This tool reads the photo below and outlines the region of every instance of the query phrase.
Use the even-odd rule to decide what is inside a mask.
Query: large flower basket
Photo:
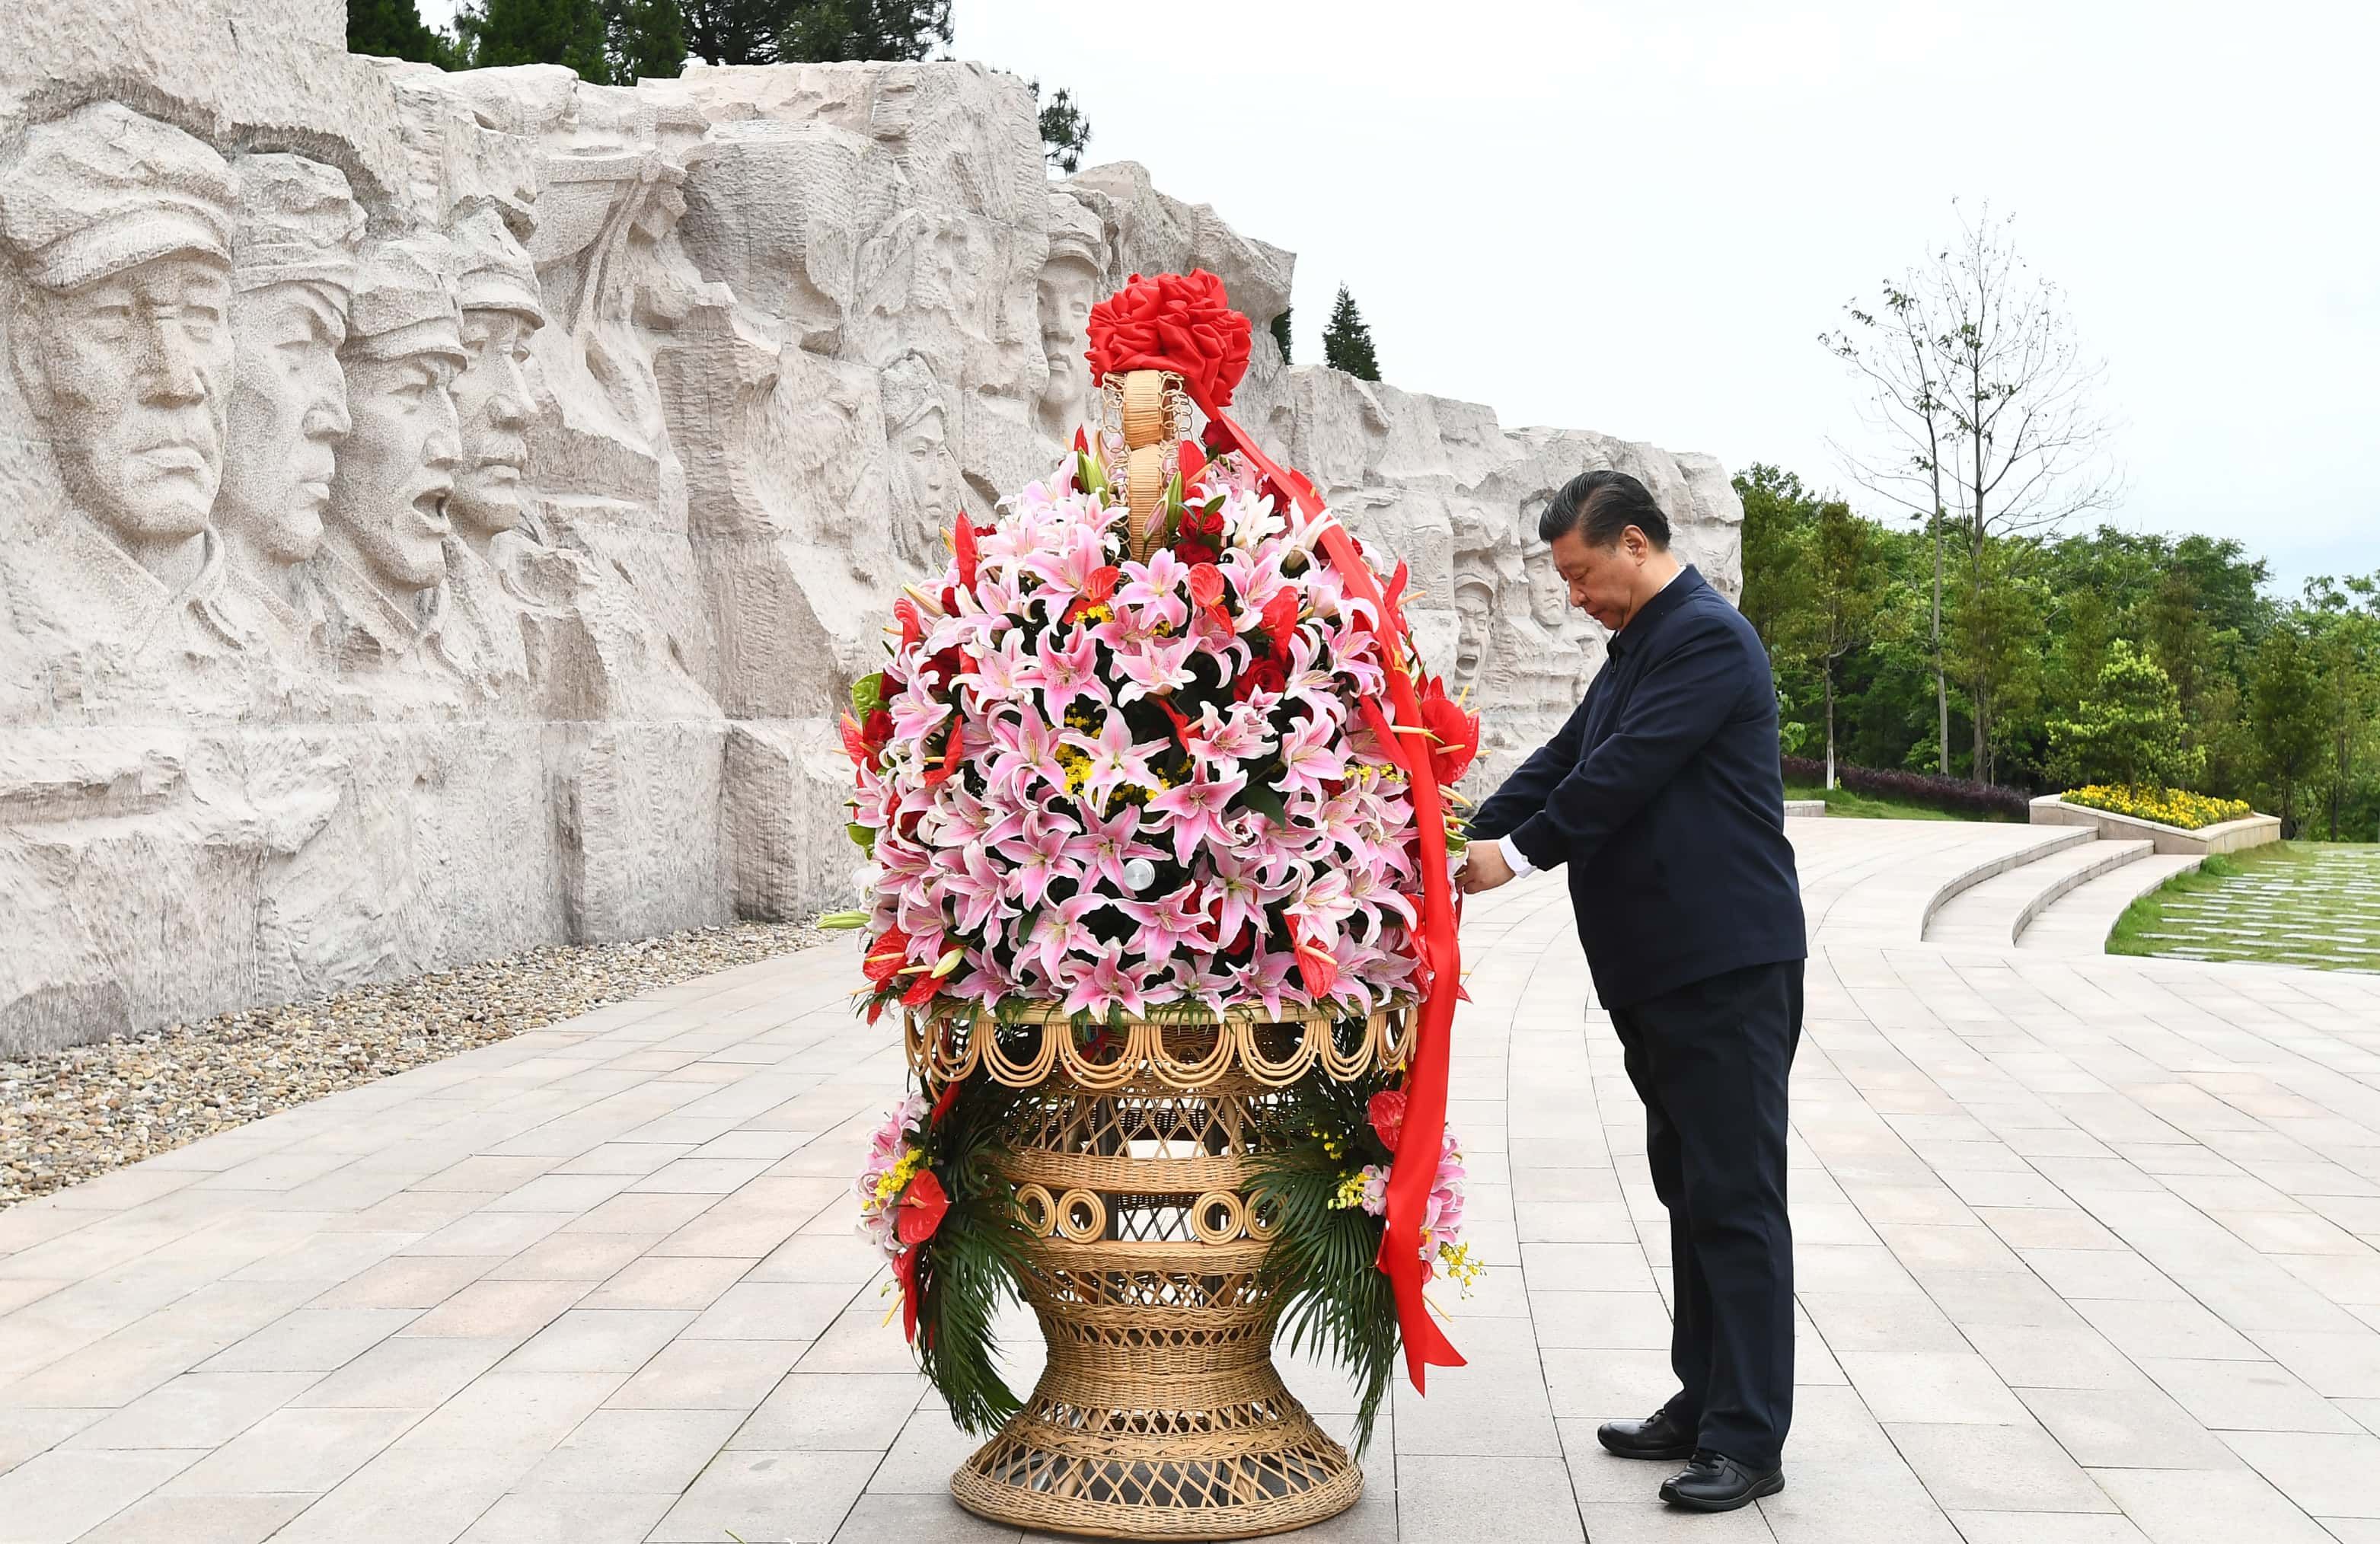
[[[1357,1454],[1401,1354],[1417,1388],[1427,1365],[1461,1363],[1421,1297],[1433,1275],[1467,1286],[1478,1269],[1462,1241],[1462,1156],[1444,1130],[1447,1032],[1459,981],[1448,874],[1457,835],[1439,800],[1476,746],[1477,724],[1423,673],[1397,609],[1404,571],[1385,578],[1295,474],[1270,463],[1222,413],[1247,354],[1247,328],[1209,274],[1140,280],[1094,311],[1092,365],[1108,390],[1102,421],[1055,478],[1025,490],[990,527],[960,519],[941,581],[899,602],[886,670],[858,684],[844,736],[858,774],[852,832],[871,857],[864,996],[871,1018],[897,1010],[917,1088],[880,1130],[857,1185],[865,1229],[891,1261],[905,1329],[959,1425],[990,1438],[951,1481],[963,1506],[1008,1525],[1120,1538],[1229,1538],[1277,1533],[1333,1516],[1361,1494],[1361,1468],[1290,1393],[1271,1361],[1276,1334],[1348,1367],[1358,1390]],[[1049,1350],[1038,1383],[1019,1400],[995,1368],[994,1319],[1012,1295],[1031,1307]]]

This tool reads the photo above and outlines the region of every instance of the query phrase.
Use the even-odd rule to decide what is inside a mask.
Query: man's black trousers
[[[1803,1017],[1803,961],[1737,968],[1609,1013],[1625,1052],[1626,1070],[1647,1112],[1647,1155],[1656,1192],[1670,1212],[1674,1297],[1672,1366],[1682,1386],[1669,1410],[1707,1447],[1758,1471],[1777,1466],[1791,1419],[1794,1361],[1793,1274],[1787,1198],[1788,1079]]]

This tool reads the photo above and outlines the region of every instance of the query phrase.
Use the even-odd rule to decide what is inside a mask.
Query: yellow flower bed
[[[2060,796],[2067,803],[2151,821],[2183,829],[2194,830],[2242,818],[2253,812],[2245,801],[2217,798],[2179,789],[2095,784],[2066,792]]]

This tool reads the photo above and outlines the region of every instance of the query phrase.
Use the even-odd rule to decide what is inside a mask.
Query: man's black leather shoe
[[[1695,1451],[1696,1431],[1677,1423],[1666,1407],[1644,1421],[1608,1421],[1597,1428],[1598,1440],[1607,1450],[1621,1457],[1638,1459],[1670,1460],[1689,1458]]]
[[[1670,1505],[1690,1511],[1717,1513],[1736,1510],[1758,1498],[1780,1492],[1785,1488],[1781,1466],[1756,1472],[1722,1454],[1706,1449],[1695,1452],[1687,1468],[1659,1488],[1659,1496]]]

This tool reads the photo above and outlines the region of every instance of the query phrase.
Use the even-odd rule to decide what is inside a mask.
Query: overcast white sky
[[[1550,422],[1788,467],[1824,485],[1842,479],[1826,441],[1856,433],[1852,386],[1814,340],[1843,307],[1956,230],[1952,196],[2015,213],[2020,250],[2066,289],[2084,346],[2108,361],[2105,394],[2129,482],[2120,524],[2235,536],[2269,557],[2289,590],[2305,574],[2380,569],[2380,201],[2373,197],[2380,136],[2368,72],[2380,49],[2380,7],[2369,0],[2217,5],[2191,0],[2019,0],[1581,4],[1576,0],[1201,0],[1135,5],[1061,0],[956,0],[954,53],[1072,88],[1094,124],[1090,160],[1136,159],[1174,196],[1210,203],[1240,230],[1297,251],[1297,355],[1311,360],[1335,286],[1353,286],[1392,384],[1492,403],[1508,425]]]

